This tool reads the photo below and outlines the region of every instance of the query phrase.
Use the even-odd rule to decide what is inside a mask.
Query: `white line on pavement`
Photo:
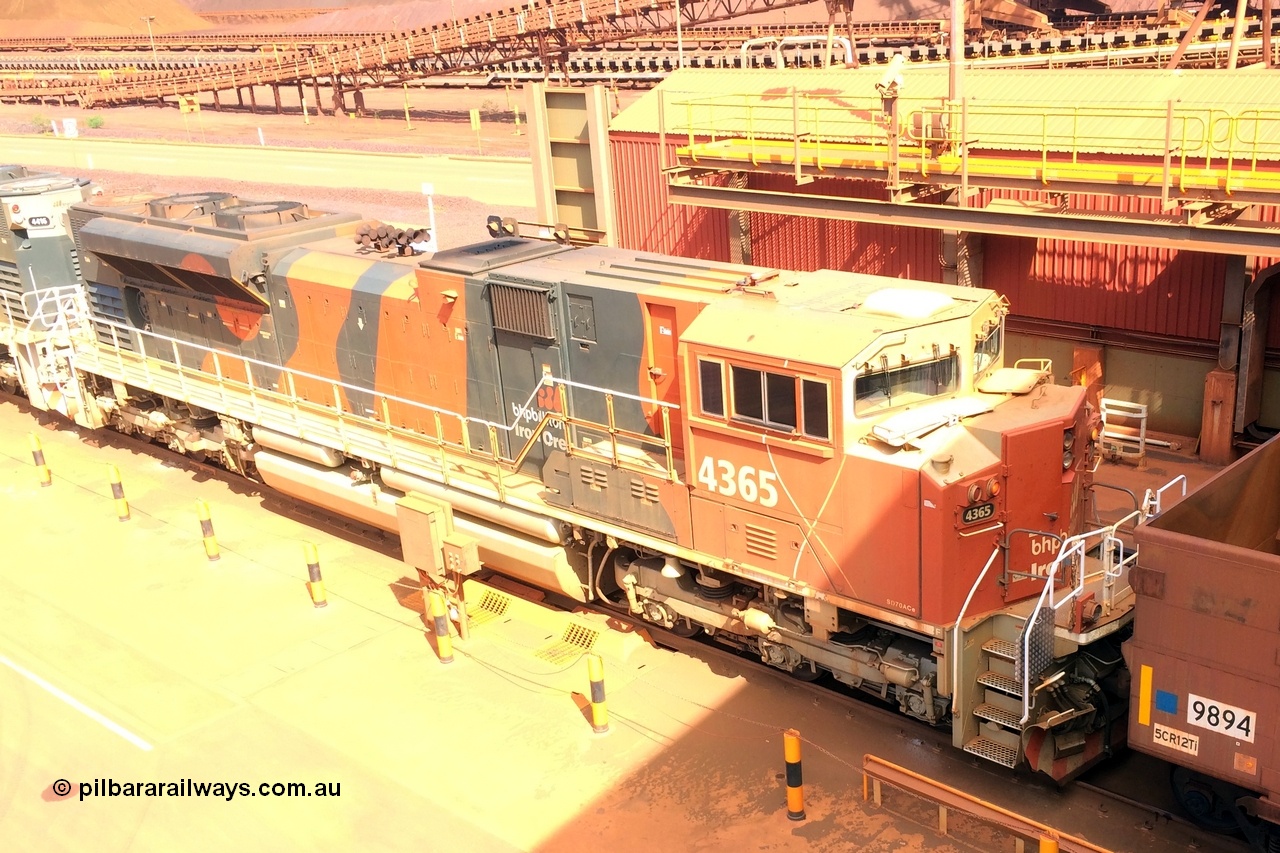
[[[81,702],[39,676],[27,670],[1,654],[0,663],[5,665],[51,694],[142,750],[147,751],[152,750],[152,745],[103,715],[85,705]]]

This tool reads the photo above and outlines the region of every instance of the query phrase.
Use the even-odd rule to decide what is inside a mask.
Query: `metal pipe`
[[[1247,9],[1247,0],[1238,0],[1229,51],[1227,69],[1232,70],[1236,69],[1240,42],[1246,23]],[[1269,4],[1270,0],[1266,0]]]

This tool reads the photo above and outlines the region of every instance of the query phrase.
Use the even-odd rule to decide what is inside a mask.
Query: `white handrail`
[[[962,623],[968,608],[977,590],[1000,552],[1000,546],[997,545],[972,586],[958,614],[954,629],[953,642],[953,657],[951,691],[952,699],[952,714],[956,713],[956,702],[958,693],[957,686],[959,682],[959,663],[961,655],[961,644],[963,633]]]

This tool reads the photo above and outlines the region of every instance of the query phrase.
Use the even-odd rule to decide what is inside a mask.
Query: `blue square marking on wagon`
[[[1178,714],[1179,698],[1177,694],[1161,690],[1155,690],[1155,709],[1168,714]]]

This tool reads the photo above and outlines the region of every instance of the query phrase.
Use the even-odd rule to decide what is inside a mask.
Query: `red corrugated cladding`
[[[610,135],[610,151],[617,204],[617,218],[620,246],[627,248],[708,260],[729,261],[728,211],[667,203],[665,191],[665,176],[661,173],[659,153],[660,145],[657,135],[615,133]],[[676,144],[668,145],[667,163],[675,163]]]
[[[988,235],[984,241],[984,286],[1007,295],[1014,315],[1202,341],[1218,340],[1226,265],[1225,256],[1132,246]],[[1134,213],[1159,213],[1159,199],[1071,194],[1067,204],[1074,209]],[[1037,198],[1033,193],[999,192],[998,197],[1025,199]]]
[[[797,270],[834,269],[938,282],[943,278],[939,261],[941,231],[873,223],[776,214],[751,213],[750,226],[753,264]],[[883,200],[888,200],[888,193],[881,183],[835,179],[817,179],[798,190],[791,176],[771,174],[750,174],[747,186],[756,190]]]

